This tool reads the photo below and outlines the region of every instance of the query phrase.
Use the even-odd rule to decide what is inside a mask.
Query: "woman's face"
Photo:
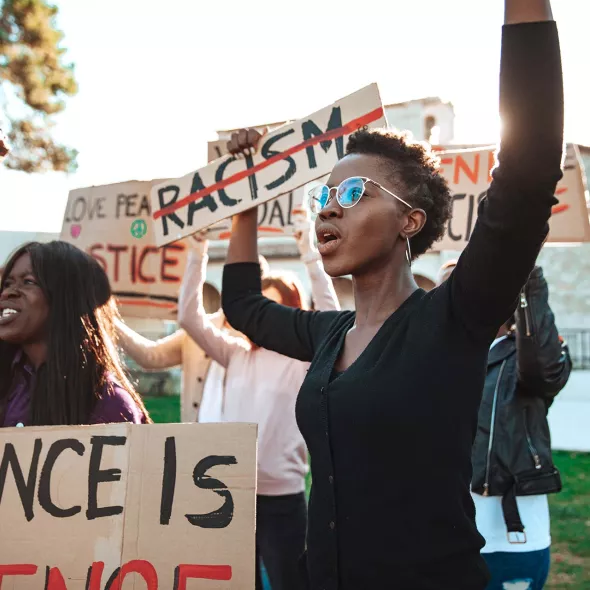
[[[393,197],[371,183],[366,183],[363,196],[355,206],[349,209],[343,209],[338,203],[332,190],[333,198],[319,214],[316,220],[316,232],[325,270],[332,277],[360,274],[373,267],[379,268],[381,264],[391,264],[391,259],[407,221],[408,208]],[[345,157],[335,166],[327,183],[329,187],[336,187],[345,179],[356,176],[367,177],[379,183],[403,199],[405,195],[400,191],[400,187],[393,186],[390,180],[383,170],[385,164],[378,157],[364,154],[352,154]]]
[[[18,258],[9,274],[5,278],[3,289],[0,293],[0,340],[21,345],[25,345],[45,341],[49,312],[49,305],[34,275],[29,254],[24,254]]]

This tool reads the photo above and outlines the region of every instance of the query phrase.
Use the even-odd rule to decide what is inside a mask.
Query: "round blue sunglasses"
[[[365,192],[365,187],[368,182],[384,191],[411,209],[411,205],[375,181],[365,177],[350,177],[339,184],[338,187],[329,187],[326,185],[320,185],[315,187],[309,191],[309,204],[311,212],[318,215],[329,203],[333,197],[331,191],[336,190],[336,198],[339,205],[343,208],[351,208],[358,203]]]

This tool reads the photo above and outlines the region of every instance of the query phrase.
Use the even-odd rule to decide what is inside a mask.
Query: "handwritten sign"
[[[491,180],[490,172],[494,165],[494,146],[470,150],[440,151],[440,155],[443,173],[449,183],[453,196],[452,217],[447,226],[444,238],[435,245],[436,250],[462,250],[468,242],[474,227],[479,203],[485,196]],[[549,242],[564,243],[590,242],[590,229],[588,211],[585,196],[585,179],[577,147],[568,143],[564,170],[564,175],[557,187],[556,195],[560,202],[554,209],[550,222]]]
[[[156,243],[160,245],[167,244],[236,214],[276,198],[328,173],[343,155],[347,136],[359,128],[366,126],[385,126],[386,122],[377,86],[373,84],[312,115],[280,127],[264,137],[256,154],[242,158],[227,156],[213,162],[206,167],[180,178],[166,181],[151,190],[152,213]]]
[[[303,207],[304,188],[299,188],[275,199],[264,203],[259,207],[258,216],[258,237],[280,237],[293,236],[295,227],[292,218],[293,210]],[[231,219],[226,219],[206,229],[209,240],[222,239],[229,239],[231,235]],[[208,157],[210,162],[227,155],[227,141],[218,140],[213,142],[208,142]]]
[[[181,590],[203,588],[254,590],[254,558],[256,451],[256,425],[243,424],[209,424],[145,425],[115,424],[95,427],[58,427],[3,429],[0,433],[0,587],[21,590]]]
[[[186,261],[185,243],[169,244],[160,249],[155,244],[149,194],[153,181],[130,181],[116,184],[77,189],[70,192],[64,218],[60,239],[71,243],[93,256],[102,266],[106,272],[124,315],[131,317],[173,319],[176,314],[178,293]]]

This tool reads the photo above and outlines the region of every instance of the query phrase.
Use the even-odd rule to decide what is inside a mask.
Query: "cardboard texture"
[[[186,245],[182,242],[168,245],[160,249],[155,246],[155,239],[150,214],[149,191],[154,181],[131,181],[114,184],[77,189],[69,193],[60,239],[71,243],[95,257],[107,272],[111,285],[125,316],[175,320],[180,285],[186,261]]]
[[[255,556],[256,426],[247,424],[200,424],[144,425],[117,424],[103,426],[2,429],[0,440],[0,582],[1,590],[138,590],[253,589],[255,584],[254,560]],[[15,478],[15,456],[25,478]],[[35,444],[38,458],[35,465]]]
[[[305,187],[302,187],[260,205],[258,215],[258,237],[285,237],[294,235],[294,225],[292,217],[293,210],[302,208],[305,195]],[[209,240],[229,239],[231,235],[231,217],[206,229]],[[226,140],[217,140],[208,143],[208,161],[211,162],[228,154]]]
[[[156,243],[160,246],[175,241],[238,213],[294,190],[330,172],[335,163],[343,156],[347,136],[359,128],[366,126],[383,127],[386,122],[377,86],[373,84],[303,119],[282,126],[265,136],[256,155],[239,158],[226,156],[197,171],[178,179],[172,179],[153,187],[151,191],[152,213]]]
[[[470,150],[448,151],[439,152],[443,175],[447,178],[453,195],[452,218],[448,224],[442,241],[435,244],[435,250],[462,250],[466,245],[473,230],[477,216],[478,203],[485,194],[491,181],[490,172],[494,165],[495,147],[487,147]],[[556,195],[560,202],[554,209],[550,222],[549,242],[566,243],[590,242],[590,231],[589,216],[585,192],[586,188],[584,174],[578,150],[575,145],[567,144],[564,168],[564,175],[557,188]]]

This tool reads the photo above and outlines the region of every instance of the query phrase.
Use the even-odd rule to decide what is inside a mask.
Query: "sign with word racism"
[[[495,147],[486,147],[476,149],[439,152],[442,173],[448,181],[453,195],[452,216],[447,226],[444,238],[435,244],[435,250],[462,250],[469,240],[477,218],[478,205],[485,196],[491,180],[490,172],[495,164]],[[577,147],[568,143],[563,177],[557,187],[556,195],[560,203],[554,207],[550,223],[549,242],[570,243],[589,242],[590,238],[589,214],[585,194],[585,179]]]
[[[264,137],[256,154],[244,157],[227,156],[211,163],[206,167],[178,179],[165,181],[151,189],[152,215],[155,222],[154,230],[157,244],[163,246],[215,223],[289,192],[327,174],[344,154],[346,136],[363,126],[385,126],[386,122],[377,86],[373,84],[301,120],[283,125]]]
[[[10,428],[0,430],[0,588],[23,590],[186,590],[202,588],[254,590],[255,578],[256,425],[243,424],[197,424],[151,425],[112,424],[107,426]]]
[[[149,194],[153,181],[131,181],[115,184],[78,189],[70,192],[62,226],[61,239],[71,243],[93,256],[105,269],[124,316],[148,318],[175,319],[178,294],[186,260],[185,244],[181,242],[158,248],[155,244]]]
[[[258,231],[259,237],[279,237],[292,236],[295,228],[292,217],[294,210],[303,208],[304,188],[299,188],[270,201],[260,204],[258,212]],[[231,235],[231,219],[226,219],[206,229],[209,240],[228,239]],[[228,154],[227,149],[227,141],[219,140],[208,143],[208,154],[209,162],[213,161]]]

